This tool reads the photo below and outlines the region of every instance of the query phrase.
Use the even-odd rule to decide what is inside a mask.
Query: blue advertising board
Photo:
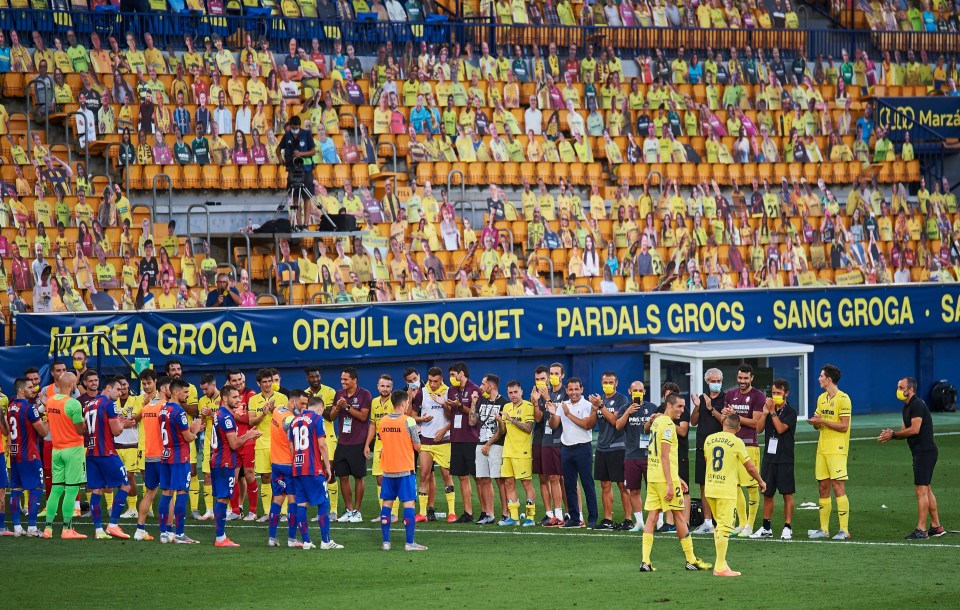
[[[944,138],[960,138],[960,97],[881,97],[876,119],[877,128],[890,128],[890,140],[903,141],[903,135],[917,125],[930,129]]]
[[[66,314],[23,314],[17,317],[17,344],[46,346],[50,355],[62,355],[79,348],[102,358],[105,365],[121,366],[120,352],[127,358],[178,359],[186,366],[228,365],[242,367],[304,362],[344,362],[362,359],[421,358],[428,355],[471,355],[505,350],[582,348],[667,340],[700,341],[704,340],[777,339],[800,341],[868,341],[925,337],[948,337],[960,335],[960,284],[796,289],[504,298],[292,308],[215,309]],[[59,334],[105,332],[117,350],[86,337],[63,337]]]

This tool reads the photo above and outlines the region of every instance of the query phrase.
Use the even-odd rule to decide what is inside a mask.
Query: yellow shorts
[[[738,465],[738,484],[742,487],[754,487],[759,486],[757,482],[747,471],[743,464]],[[747,446],[746,449],[750,460],[759,471],[760,466],[760,448],[757,446]]]
[[[195,441],[189,443],[190,449],[190,465],[196,465],[198,458],[198,454],[196,445]]]
[[[378,438],[375,443],[372,455],[372,465],[371,474],[374,476],[382,476],[381,460],[382,448]]]
[[[734,528],[734,524],[736,503],[736,499],[727,499],[723,498],[719,499],[711,498],[707,498],[708,503],[716,526],[716,531],[723,536],[729,536]]]
[[[848,479],[847,466],[847,455],[841,455],[837,454],[825,455],[818,452],[816,455],[815,476],[818,481],[829,480],[844,481]]]
[[[121,458],[127,472],[132,472],[136,473],[141,471],[138,450],[133,448],[129,448],[125,449],[117,449],[117,453]]]
[[[511,458],[503,458],[501,466],[500,473],[502,478],[512,478],[518,480],[528,480],[532,479],[532,458]]]
[[[270,447],[262,449],[258,447],[255,451],[255,472],[257,475],[270,474],[272,473],[272,462],[270,452]]]
[[[335,453],[338,443],[336,435],[332,434],[328,434],[325,439],[328,451],[328,455],[332,466],[334,458]]]
[[[649,511],[657,510],[664,511],[680,511],[684,510],[683,490],[680,484],[675,484],[673,499],[666,500],[666,483],[662,482],[648,482],[647,494],[643,503],[645,508]]]
[[[433,445],[421,444],[421,452],[429,453],[432,457],[435,464],[440,467],[449,470],[451,457],[451,447],[450,443],[442,443],[444,444]]]
[[[145,469],[145,452],[142,447],[137,449],[137,471],[142,473]]]

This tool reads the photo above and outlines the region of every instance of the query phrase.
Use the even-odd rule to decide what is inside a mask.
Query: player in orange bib
[[[270,447],[272,498],[269,516],[269,533],[268,546],[273,547],[279,546],[276,534],[285,497],[288,505],[293,510],[288,510],[288,547],[303,547],[297,538],[296,497],[292,485],[292,459],[289,448],[288,430],[295,414],[284,404],[273,409],[271,414],[270,429]],[[302,391],[293,390],[288,397],[290,401],[304,395]]]
[[[169,386],[171,378],[163,377],[156,381],[157,375],[151,368],[141,372],[141,383],[145,386],[149,386],[156,382],[156,393],[151,396],[145,394],[143,407],[134,417],[141,425],[143,441],[143,472],[144,494],[138,508],[138,516],[137,529],[134,536],[134,540],[153,540],[152,536],[147,533],[145,525],[148,514],[159,488],[159,466],[163,450],[159,414],[162,406],[170,399]]]
[[[392,519],[392,507],[398,497],[403,506],[403,513],[406,537],[404,551],[424,551],[428,548],[414,542],[416,516],[414,508],[417,492],[414,452],[420,450],[420,441],[415,420],[407,414],[410,403],[410,398],[405,390],[399,390],[392,393],[390,402],[393,406],[393,411],[381,418],[377,426],[377,435],[382,448],[380,460],[383,477],[381,492],[382,505],[380,519],[383,541],[381,549],[390,550],[390,530]]]

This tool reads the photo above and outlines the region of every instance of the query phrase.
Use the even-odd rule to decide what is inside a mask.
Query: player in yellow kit
[[[678,436],[674,420],[679,419],[685,407],[685,401],[679,394],[671,393],[665,398],[664,413],[653,415],[650,431],[650,441],[648,459],[648,490],[644,503],[649,511],[642,539],[642,555],[641,572],[655,572],[650,559],[658,517],[662,511],[670,511],[674,515],[677,534],[686,559],[685,569],[689,571],[709,570],[712,566],[694,555],[693,543],[684,516],[684,505],[683,494],[688,491],[687,484],[679,477],[678,458]]]
[[[733,530],[735,508],[740,488],[739,471],[741,465],[759,485],[761,493],[766,487],[755,465],[751,460],[745,444],[736,434],[740,427],[740,416],[734,413],[726,416],[723,421],[723,430],[707,437],[703,449],[706,466],[704,494],[712,512],[716,525],[714,533],[716,552],[714,576],[733,577],[740,576],[740,572],[732,571],[726,562],[726,554],[730,535]]]
[[[138,489],[135,476],[141,472],[139,454],[139,440],[138,428],[125,428],[114,440],[115,446],[126,470],[130,489],[127,502],[127,511],[121,514],[121,518],[136,518],[137,514]],[[140,396],[131,396],[129,381],[124,378],[119,382],[119,395],[116,403],[117,411],[125,417],[131,419],[141,411],[143,405]],[[111,490],[106,494],[108,507],[112,505],[113,494]]]
[[[304,393],[309,398],[318,397],[323,400],[317,413],[321,413],[326,409],[332,407],[336,394],[336,390],[321,383],[321,374],[319,366],[312,365],[305,367],[305,373],[308,386]],[[336,449],[338,440],[336,430],[336,422],[323,418],[325,438],[328,449],[328,455],[333,456]],[[335,477],[327,482],[327,486],[330,504],[329,513],[331,520],[337,520],[337,514],[339,491],[339,484]]]
[[[532,435],[534,424],[534,406],[530,401],[524,400],[521,385],[517,380],[511,380],[507,385],[507,393],[510,401],[503,407],[503,411],[498,418],[505,436],[501,474],[505,481],[506,493],[510,518],[518,522],[524,527],[534,526],[536,496],[532,483]],[[519,511],[520,504],[516,486],[518,481],[523,486],[526,498],[525,516],[521,521]]]
[[[271,415],[274,408],[285,406],[288,401],[287,397],[279,392],[279,383],[274,382],[273,370],[264,368],[257,371],[256,378],[262,392],[251,397],[248,403],[249,421],[251,427],[255,427],[261,431],[261,436],[256,439],[255,450],[255,473],[261,477],[260,489],[263,514],[257,522],[266,522],[269,518],[272,500],[272,489],[271,480],[272,466],[270,450],[271,446]]]
[[[221,401],[219,389],[216,379],[212,374],[206,374],[200,380],[200,389],[201,395],[198,402],[199,415],[204,419],[205,431],[203,444],[204,450],[204,459],[202,465],[205,513],[199,519],[206,520],[213,519],[213,500],[211,470],[210,471],[211,440],[214,436],[214,418],[220,406]]]
[[[834,536],[834,540],[849,540],[849,502],[845,492],[845,482],[848,478],[847,467],[852,409],[850,397],[837,386],[841,376],[839,368],[831,364],[823,365],[819,378],[820,387],[825,391],[818,397],[815,415],[806,421],[820,432],[817,449],[815,472],[819,489],[819,513],[820,529],[808,531],[808,537],[816,539],[829,537],[829,523],[832,510],[831,488],[836,499],[839,524],[839,532]]]
[[[393,381],[391,376],[383,373],[377,380],[378,395],[371,400],[371,424],[369,428],[365,450],[366,457],[370,458],[370,443],[374,442],[372,453],[372,474],[377,478],[377,497],[382,509],[383,501],[381,497],[383,472],[381,466],[382,445],[377,434],[377,425],[383,417],[393,412],[394,408],[391,399],[393,388]],[[394,502],[392,517],[393,521],[397,521],[399,517],[400,502]],[[370,522],[380,522],[379,515]]]
[[[189,487],[190,508],[194,519],[200,519],[199,506],[201,481],[197,476],[197,464],[198,458],[197,441],[189,442],[190,450],[190,465],[191,477]],[[199,416],[198,397],[197,387],[191,383],[187,382],[187,402],[182,406],[187,415],[188,423],[192,423],[195,418]],[[165,369],[167,376],[173,379],[183,379],[182,363],[174,359],[166,362]],[[209,461],[204,458],[204,462]]]

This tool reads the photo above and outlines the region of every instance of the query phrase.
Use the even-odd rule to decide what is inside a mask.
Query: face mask
[[[560,385],[561,381],[561,377],[559,376],[554,375],[550,375],[549,379],[552,386],[556,386]]]
[[[896,395],[897,399],[901,401],[906,401],[908,397],[906,395],[902,390],[898,389],[897,388]]]
[[[602,388],[603,392],[607,395],[612,395],[615,391],[615,386],[612,384],[602,384]]]
[[[410,390],[415,391],[419,389],[421,384],[419,379],[416,380],[408,383],[408,386]]]
[[[720,383],[710,383],[708,385],[710,392],[715,393],[716,393],[720,392],[722,388],[722,384]]]
[[[39,392],[40,390],[40,385],[35,385],[33,389],[35,390],[33,391]]]
[[[458,378],[453,375],[452,374],[449,378],[450,384],[451,386],[456,387],[460,387],[461,384]]]
[[[636,400],[642,400],[644,396],[644,392],[642,391],[633,391],[631,394],[632,398]]]
[[[291,129],[291,133],[295,136],[298,136],[300,131],[299,129]]]
[[[780,395],[775,395],[771,398],[776,406],[780,406],[784,404],[785,400],[784,396]]]
[[[81,361],[73,361],[73,368],[78,371],[79,371],[83,370],[84,366],[83,362]]]
[[[548,386],[546,381],[537,381],[536,383],[536,387],[541,390],[546,390]]]
[[[484,398],[489,399],[491,398],[491,394],[490,393],[485,391],[482,394]]]
[[[273,382],[271,386],[272,391],[277,393],[280,389],[280,384],[277,382]]]

